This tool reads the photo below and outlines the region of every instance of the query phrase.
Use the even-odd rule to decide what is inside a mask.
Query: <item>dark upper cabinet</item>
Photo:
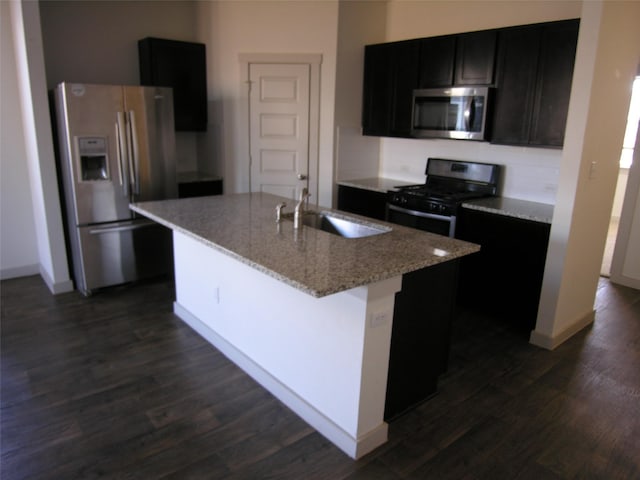
[[[427,38],[420,40],[420,53],[419,88],[434,88],[451,86],[454,80],[453,76],[456,50],[456,35]]]
[[[489,85],[493,84],[497,30],[488,30],[461,34],[427,38],[420,40],[420,65],[419,88],[430,88],[447,87],[455,85]]]
[[[369,135],[386,135],[390,127],[391,98],[392,94],[390,68],[391,57],[390,52],[392,47],[388,44],[378,44],[365,46],[362,121],[363,133]]]
[[[538,65],[537,85],[533,108],[531,131],[529,141],[530,145],[546,145],[563,146],[564,137],[572,80],[579,25],[580,21],[576,20],[541,28],[540,41],[540,55]]]
[[[504,29],[499,32],[496,101],[494,110],[491,142],[502,144],[561,147],[563,144],[579,24],[579,20],[571,20],[537,25]]]
[[[488,30],[457,35],[456,46],[455,85],[492,85],[494,78],[494,72],[497,30]]]
[[[514,144],[528,143],[528,138],[536,79],[537,61],[539,46],[539,36],[537,30],[529,27],[519,27],[504,30],[499,33],[499,47],[497,73],[497,85],[492,128],[492,143]]]
[[[391,112],[391,123],[390,134],[393,136],[410,136],[412,124],[413,91],[416,87],[418,79],[419,45],[419,41],[407,41],[396,44],[393,50],[391,66],[392,74],[392,90],[393,94]]]
[[[206,131],[207,125],[206,51],[204,44],[163,39],[149,37],[138,41],[141,85],[165,86],[173,88],[175,126],[176,131]]]
[[[563,144],[579,24],[579,20],[563,21],[372,45],[365,46],[362,123],[364,135],[403,137],[411,137],[412,109],[412,94],[414,89],[448,87],[458,85],[495,85],[495,101],[488,125],[492,142],[497,144],[559,147]]]
[[[410,136],[411,126],[412,94],[417,82],[418,73],[419,41],[405,41],[365,46],[365,59],[363,93],[363,112],[362,121],[364,134],[384,136]]]

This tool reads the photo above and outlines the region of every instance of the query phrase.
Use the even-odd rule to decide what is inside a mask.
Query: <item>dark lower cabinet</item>
[[[456,234],[457,238],[481,245],[481,251],[461,259],[458,301],[467,308],[493,316],[515,330],[527,336],[535,327],[549,239],[550,228],[549,224],[463,208],[458,215]]]
[[[438,377],[447,370],[451,336],[451,329],[454,313],[459,261],[456,259],[403,275],[402,282],[402,290],[396,294],[392,332],[385,412],[384,416],[385,420],[391,420],[432,396],[437,392]]]
[[[338,187],[338,204],[337,209],[382,220],[385,220],[386,208],[386,195],[385,193],[353,187],[340,185]]]
[[[221,179],[217,179],[213,180],[207,180],[184,182],[178,182],[178,194],[179,198],[185,198],[205,196],[216,195],[221,195],[223,192],[223,183]]]

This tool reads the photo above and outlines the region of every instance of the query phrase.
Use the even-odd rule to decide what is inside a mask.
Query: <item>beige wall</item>
[[[19,96],[18,77],[14,52],[13,31],[11,23],[11,15],[9,2],[0,2],[0,42],[2,63],[0,70],[0,154],[0,279],[12,278],[18,276],[31,275],[39,273],[39,259],[37,246],[34,214],[29,185],[29,174],[24,140],[25,136],[21,120],[22,116]]]
[[[364,68],[364,45],[383,42],[386,34],[386,2],[379,1],[375,2],[341,2],[339,12],[337,65],[336,70],[335,131],[335,180],[376,177],[379,172],[379,139],[375,137],[363,136],[361,132],[363,74]],[[337,191],[334,191],[334,206],[337,202]]]
[[[17,91],[14,92],[18,101],[19,109],[15,111],[14,122],[21,122],[22,129],[14,132],[20,136],[5,139],[17,146],[19,142],[24,149],[25,156],[22,160],[27,164],[28,184],[13,185],[11,190],[21,188],[30,192],[38,256],[38,267],[42,278],[53,294],[69,291],[74,287],[69,275],[66,255],[60,201],[56,178],[56,169],[49,112],[49,104],[46,92],[46,80],[42,45],[41,26],[38,4],[34,2],[9,2],[9,10],[11,25],[13,57],[9,59],[2,57],[3,65],[11,59],[17,78]],[[15,253],[22,253],[18,245]],[[22,147],[15,150],[22,151]]]
[[[149,36],[187,41],[195,41],[196,9],[193,1],[86,1],[68,1],[48,0],[40,2],[40,7],[48,89],[63,81],[139,85],[138,40]]]
[[[465,0],[456,1],[444,0],[419,0],[415,1],[397,0],[389,0],[387,31],[387,41],[391,41],[465,32],[564,19],[580,17],[581,1],[548,0],[491,1]]]
[[[411,182],[420,182],[424,180],[424,171],[426,160],[429,156],[479,161],[504,165],[501,194],[509,197],[549,204],[554,204],[557,191],[561,157],[561,151],[554,149],[511,147],[481,142],[464,142],[448,140],[415,140],[386,138],[381,141],[380,168],[381,175]],[[389,1],[386,40],[391,41],[456,33],[580,17],[581,2],[573,1],[437,1]]]
[[[501,2],[486,1],[452,2],[391,0],[388,7],[387,41],[391,41],[507,26],[580,17],[582,19],[565,146],[562,151],[530,148],[516,148],[466,142],[382,139],[380,169],[382,175],[409,180],[421,178],[426,157],[436,155],[506,164],[502,195],[556,204],[537,328],[531,338],[534,343],[551,349],[593,319],[593,306],[618,170],[618,163],[632,80],[638,64],[640,43],[638,26],[640,3],[619,1],[556,2],[534,1]],[[596,175],[589,175],[591,162],[596,162]]]
[[[220,126],[212,147],[220,149],[224,168],[225,188],[227,192],[238,192],[249,191],[249,154],[246,121],[247,87],[240,69],[240,54],[275,54],[286,53],[321,54],[323,59],[321,67],[320,93],[319,164],[319,195],[315,198],[323,204],[330,204],[333,174],[333,126],[334,118],[338,4],[334,1],[281,2],[277,1],[223,1],[219,2],[203,2],[199,4],[199,38],[210,47],[209,83],[210,111],[214,111]]]
[[[69,1],[47,0],[40,2],[41,19],[47,81],[49,90],[62,81],[107,84],[121,84],[136,85],[140,83],[137,41],[148,36],[186,41],[196,41],[197,10],[195,1],[101,1]],[[198,159],[197,139],[207,133],[176,132],[176,147],[178,159],[177,171],[188,171],[197,169],[199,160],[207,170],[215,172],[215,158],[208,156]]]
[[[533,337],[537,343],[553,345],[593,319],[594,300],[619,170],[618,160],[623,140],[632,85],[640,57],[639,2],[584,2],[581,26],[560,176],[557,204],[555,208],[538,321]]]

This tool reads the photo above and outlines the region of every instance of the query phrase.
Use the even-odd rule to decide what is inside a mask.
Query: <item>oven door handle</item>
[[[447,216],[429,213],[408,209],[396,206],[391,204],[387,204],[387,208],[394,211],[424,218],[442,220],[446,221],[450,221],[454,218],[451,216]]]

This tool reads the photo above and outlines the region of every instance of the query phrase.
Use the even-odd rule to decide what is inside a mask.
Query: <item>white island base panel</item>
[[[184,321],[309,424],[352,458],[359,458],[387,441],[388,424],[383,420],[395,293],[401,289],[401,276],[319,298],[315,298],[193,238],[174,230],[176,294],[175,313]]]

